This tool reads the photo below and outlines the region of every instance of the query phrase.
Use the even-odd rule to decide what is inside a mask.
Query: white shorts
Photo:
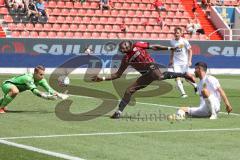
[[[188,65],[173,65],[173,68],[174,72],[181,73],[183,73],[188,72],[189,68]]]
[[[199,107],[189,107],[188,111],[188,115],[194,117],[207,117],[211,116],[211,113],[209,108],[205,102],[202,102]],[[210,97],[213,99],[213,105],[215,109],[215,110],[217,114],[220,110],[220,105],[219,100],[214,97]]]

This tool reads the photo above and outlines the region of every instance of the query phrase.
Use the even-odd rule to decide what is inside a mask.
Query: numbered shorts
[[[193,117],[207,117],[211,116],[211,113],[209,108],[205,102],[205,101],[201,103],[199,107],[189,107],[188,112],[189,115]],[[213,100],[213,105],[215,109],[215,110],[217,114],[220,110],[220,104],[219,99],[218,101],[215,97],[211,97]]]
[[[189,68],[188,65],[174,65],[173,68],[174,72],[179,73],[183,73],[188,72]]]

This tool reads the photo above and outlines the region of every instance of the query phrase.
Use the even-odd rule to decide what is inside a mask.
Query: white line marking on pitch
[[[151,103],[137,102],[135,103],[140,104],[142,104],[146,105],[155,106],[167,108],[172,108],[177,109],[181,107],[166,105],[157,104]],[[70,96],[84,98],[95,99],[99,99],[96,97],[83,96],[79,95],[73,95],[69,94]],[[240,116],[240,114],[231,112],[229,115]],[[113,99],[106,99],[102,98],[105,100],[108,100],[117,101]],[[229,114],[225,112],[220,112],[218,113],[225,114]],[[116,100],[118,101],[120,101],[120,100]]]
[[[16,143],[7,141],[5,140],[0,140],[0,143],[3,144],[19,148],[35,152],[47,155],[56,157],[68,160],[84,160],[84,159],[77,157],[72,156],[60,153],[50,151],[41,149],[39,148],[34,147],[26,145]]]
[[[105,132],[93,133],[89,133],[71,134],[54,135],[36,136],[31,136],[13,137],[4,137],[0,138],[0,140],[6,140],[23,139],[31,139],[48,138],[66,137],[81,136],[101,136],[114,135],[118,135],[135,134],[141,134],[158,133],[171,133],[188,132],[209,132],[226,131],[240,131],[240,128],[219,128],[215,129],[198,129],[180,130],[169,130],[151,131],[141,131],[123,132]]]

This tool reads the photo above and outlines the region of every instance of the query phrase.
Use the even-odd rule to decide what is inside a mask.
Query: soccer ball
[[[178,109],[176,115],[176,119],[179,120],[184,120],[185,118],[185,111],[181,110],[183,109]]]
[[[68,86],[70,84],[70,80],[68,76],[62,75],[63,76],[59,76],[58,79],[58,85],[61,86]]]

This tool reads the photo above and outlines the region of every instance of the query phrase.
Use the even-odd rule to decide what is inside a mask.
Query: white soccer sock
[[[177,79],[176,84],[177,82],[177,86],[182,95],[186,94],[184,89],[183,86],[181,79]]]
[[[197,83],[193,83],[189,81],[189,82],[195,89],[197,87]]]
[[[214,101],[211,95],[207,98],[205,98],[205,102],[209,109],[211,113],[211,115],[217,115],[216,111],[213,104],[214,104],[213,100]]]

